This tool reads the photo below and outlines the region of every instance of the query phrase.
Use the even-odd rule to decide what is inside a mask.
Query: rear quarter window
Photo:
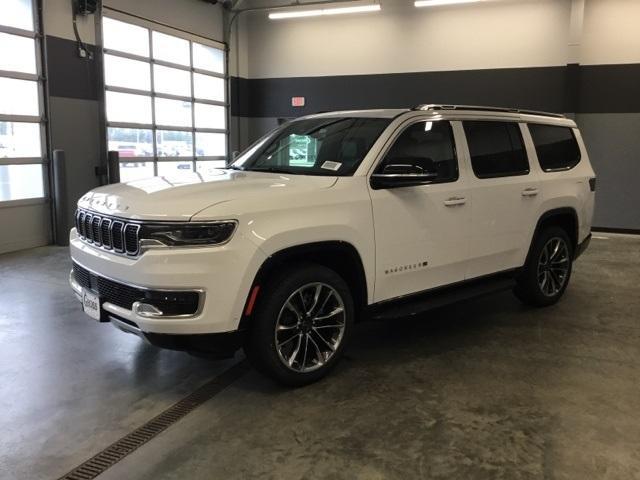
[[[572,168],[579,163],[581,156],[579,147],[572,129],[567,127],[537,124],[529,124],[528,126],[536,151],[541,168],[546,172],[565,170]]]

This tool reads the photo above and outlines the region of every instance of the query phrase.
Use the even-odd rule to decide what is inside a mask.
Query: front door
[[[404,125],[373,173],[394,172],[394,167],[386,168],[391,165],[401,166],[412,165],[419,171],[433,172],[434,179],[425,185],[396,188],[371,189],[376,247],[376,280],[374,298],[377,302],[464,280],[468,250],[471,204],[467,197],[466,180],[467,171],[457,157],[456,140],[463,134],[459,122],[419,120],[414,119]]]

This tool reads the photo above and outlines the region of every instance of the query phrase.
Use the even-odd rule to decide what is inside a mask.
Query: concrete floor
[[[607,236],[608,240],[597,238],[577,264],[570,288],[559,305],[541,310],[526,309],[507,293],[459,304],[418,318],[359,325],[347,357],[327,380],[302,389],[284,390],[252,371],[99,477],[103,479],[329,478],[368,479],[446,478],[461,479],[640,479],[640,237]],[[175,352],[158,350],[105,324],[96,324],[84,316],[67,286],[69,262],[65,249],[48,247],[0,257],[0,479],[56,479],[239,360],[210,361]]]

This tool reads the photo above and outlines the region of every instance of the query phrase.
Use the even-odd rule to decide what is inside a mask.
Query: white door
[[[431,172],[435,176],[429,184],[408,187],[371,189],[376,245],[376,278],[374,301],[380,301],[429,289],[463,280],[465,275],[471,214],[471,204],[467,197],[466,180],[467,172],[462,163],[458,162],[454,138],[459,139],[462,135],[461,126],[455,122],[418,120],[413,119],[404,126],[374,170],[374,174],[382,173],[390,165],[413,165],[419,171]],[[393,167],[387,171],[393,172]]]
[[[541,199],[539,173],[529,162],[523,139],[523,133],[529,134],[518,123],[495,121],[463,121],[463,127],[468,148],[464,153],[470,165],[468,188],[472,201],[470,247],[466,278],[469,279],[522,266],[529,247],[529,237],[532,227],[536,223]]]

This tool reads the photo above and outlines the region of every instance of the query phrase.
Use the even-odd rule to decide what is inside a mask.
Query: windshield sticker
[[[336,171],[340,169],[343,163],[330,161],[325,161],[321,166],[321,168],[329,170]]]

